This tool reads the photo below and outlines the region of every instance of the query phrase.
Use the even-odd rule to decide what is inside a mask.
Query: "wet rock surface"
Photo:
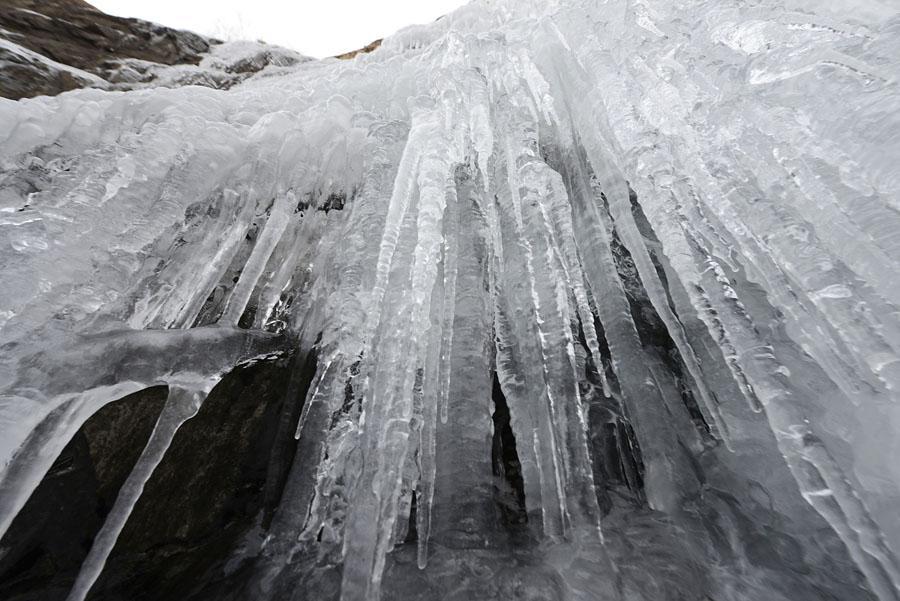
[[[227,576],[239,570],[242,545],[259,545],[252,536],[279,497],[285,471],[274,458],[292,457],[293,440],[278,423],[296,416],[306,392],[287,396],[290,358],[234,369],[211,393],[199,414],[179,431],[165,459],[151,478],[89,599],[101,600],[170,599],[220,599],[230,587]],[[88,420],[55,463],[0,544],[0,598],[12,601],[48,601],[65,599],[94,538],[148,437],[166,399],[165,386],[139,392],[106,406]]]
[[[130,395],[103,408],[88,421],[65,448],[0,543],[0,597],[7,599],[35,600],[65,598],[95,535],[112,505],[120,487],[131,470],[149,436],[166,398],[165,387],[156,387]]]

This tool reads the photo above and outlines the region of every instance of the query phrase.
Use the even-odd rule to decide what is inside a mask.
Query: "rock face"
[[[378,39],[359,49],[349,52],[337,55],[335,58],[344,60],[348,60],[354,58],[360,54],[363,54],[371,52],[379,48],[383,40]]]
[[[145,444],[165,402],[166,392],[164,387],[147,389],[124,398],[102,409],[89,420],[62,452],[0,544],[0,596],[5,599],[65,599],[88,549],[86,542],[93,539]]]
[[[178,433],[164,463],[156,470],[106,566],[103,578],[95,584],[90,599],[123,601],[137,599],[224,599],[237,584],[231,577],[240,574],[242,545],[248,555],[261,544],[263,528],[268,525],[280,495],[295,442],[285,425],[297,419],[316,363],[305,358],[299,370],[301,381],[290,384],[292,359],[281,359],[234,370],[212,391],[202,411]],[[66,599],[97,532],[148,439],[166,399],[166,387],[157,387],[127,396],[101,409],[86,423],[60,455],[0,543],[0,598],[9,601],[50,601]]]
[[[82,87],[95,87],[105,89],[131,89],[144,86],[204,85],[210,87],[227,88],[271,66],[289,66],[308,59],[295,52],[267,44],[246,42],[227,44],[186,31],[172,29],[142,20],[122,18],[105,14],[82,0],[7,0],[0,7],[0,96],[13,99],[55,94]]]
[[[105,14],[82,0],[6,0],[0,11],[0,25],[5,29],[4,36],[31,50],[59,62],[87,71],[98,71],[106,62],[126,58],[135,58],[166,65],[199,63],[201,55],[209,51],[211,40],[190,32],[173,29],[137,19],[121,18]]]
[[[6,0],[0,8],[0,37],[32,52],[23,53],[7,44],[0,48],[0,60],[5,63],[0,72],[0,95],[13,99],[45,94],[51,95],[86,85],[97,85],[97,79],[83,77],[81,71],[105,79],[121,59],[130,58],[163,65],[198,64],[203,54],[209,52],[212,41],[190,32],[175,30],[137,19],[126,19],[107,15],[82,0]]]

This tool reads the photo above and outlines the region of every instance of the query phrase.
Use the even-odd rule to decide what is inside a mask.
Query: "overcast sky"
[[[309,56],[325,57],[360,48],[372,41],[390,34],[406,25],[430,22],[463,4],[467,0],[87,0],[106,13],[127,17],[137,17],[164,25],[225,39],[257,39],[291,48]]]

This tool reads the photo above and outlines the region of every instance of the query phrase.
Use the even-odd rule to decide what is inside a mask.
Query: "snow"
[[[17,59],[17,62],[26,62],[52,74],[66,73],[82,85],[104,89],[108,87],[108,83],[98,76],[83,70],[63,64],[21,46],[9,40],[0,38],[0,51],[4,51]]]
[[[112,82],[111,89],[130,90],[143,87],[179,87],[189,85],[203,85],[215,88],[227,88],[251,77],[266,77],[280,73],[283,69],[312,59],[287,49],[259,42],[242,41],[212,44],[209,52],[204,54],[198,65],[183,64],[175,65],[165,65],[133,58],[120,59],[108,69],[108,80]]]
[[[128,92],[80,90],[52,98],[0,102],[0,345],[0,511],[6,528],[70,437],[102,405],[159,381],[170,385],[170,401],[86,561],[70,599],[85,598],[147,480],[181,425],[195,413],[207,391],[237,363],[298,349],[317,353],[318,367],[296,433],[317,455],[290,477],[283,506],[257,561],[275,573],[301,550],[318,545],[340,559],[343,601],[387,598],[415,501],[418,567],[434,582],[463,560],[446,540],[469,517],[459,494],[481,499],[491,488],[491,383],[495,373],[509,405],[533,547],[529,561],[559,574],[566,599],[591,599],[620,578],[630,599],[654,599],[622,563],[623,509],[605,506],[611,480],[597,443],[611,431],[634,433],[609,443],[642,467],[619,466],[646,511],[683,533],[688,555],[707,571],[684,598],[812,600],[826,587],[840,599],[900,600],[900,462],[900,179],[899,18],[888,2],[726,2],[477,0],[432,24],[403,29],[372,53],[349,61],[314,61],[273,50],[265,71],[228,90],[172,86],[260,57],[258,44],[218,45],[199,67],[170,67],[144,88]],[[807,573],[753,561],[752,547],[773,519],[805,558]],[[856,566],[825,569],[825,539]],[[700,525],[714,513],[721,540]],[[768,508],[748,496],[764,490]]]

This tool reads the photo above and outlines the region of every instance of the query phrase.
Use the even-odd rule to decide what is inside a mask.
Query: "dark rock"
[[[241,547],[240,541],[262,517],[267,476],[276,436],[289,377],[288,360],[279,360],[236,369],[212,391],[197,415],[180,429],[163,461],[149,481],[107,562],[107,566],[88,598],[93,600],[178,599],[222,598],[220,592],[203,591],[208,586],[221,586],[227,574],[241,566],[239,558],[230,564],[228,560],[233,551]]]
[[[51,69],[46,63],[13,53],[6,49],[0,47],[0,62],[3,66],[0,81],[0,96],[15,99],[44,95],[53,95],[66,91],[83,87],[90,84],[90,80],[77,77],[70,72]]]
[[[172,29],[141,20],[121,18],[105,14],[82,0],[5,0],[0,7],[0,27],[4,38],[51,61],[104,78],[111,61],[132,58],[164,65],[197,64],[215,41],[190,32]],[[3,49],[0,53],[0,64],[12,63],[4,66],[0,75],[0,95],[14,99],[45,94],[55,94],[89,84],[89,79],[51,68],[44,62],[25,58]]]
[[[269,67],[289,67],[309,59],[293,51],[259,42],[239,43],[217,55],[213,49],[223,42],[185,31],[177,30],[141,20],[109,16],[80,0],[6,0],[0,8],[0,96],[15,99],[44,95],[53,95],[83,87],[120,90],[149,86],[179,87],[189,85],[226,89]]]
[[[308,361],[285,358],[236,368],[213,389],[197,416],[181,427],[162,463],[153,474],[88,598],[96,600],[177,599],[226,599],[230,593],[229,575],[240,576],[244,551],[251,555],[264,518],[280,500],[286,470],[285,457],[292,457],[296,444],[290,424],[294,424],[309,386],[289,386],[292,364],[308,368]],[[0,598],[11,601],[49,601],[65,599],[94,538],[150,434],[165,401],[166,387],[153,387],[103,407],[78,431],[0,542]]]
[[[372,52],[381,46],[383,39],[377,39],[362,48],[335,56],[334,58],[345,60],[348,60],[354,58],[358,55]]]
[[[194,33],[169,28],[137,19],[123,18],[105,14],[82,0],[6,0],[0,10],[0,24],[7,32],[7,36],[18,44],[58,62],[91,72],[96,71],[104,61],[125,58],[135,58],[167,65],[180,64],[198,64],[202,54],[210,50],[210,41]]]
[[[149,436],[166,398],[166,387],[154,387],[128,396],[106,406],[89,419],[63,451],[17,517],[0,543],[0,598],[10,601],[46,601],[65,598],[94,537],[112,506],[119,488],[127,477]]]

